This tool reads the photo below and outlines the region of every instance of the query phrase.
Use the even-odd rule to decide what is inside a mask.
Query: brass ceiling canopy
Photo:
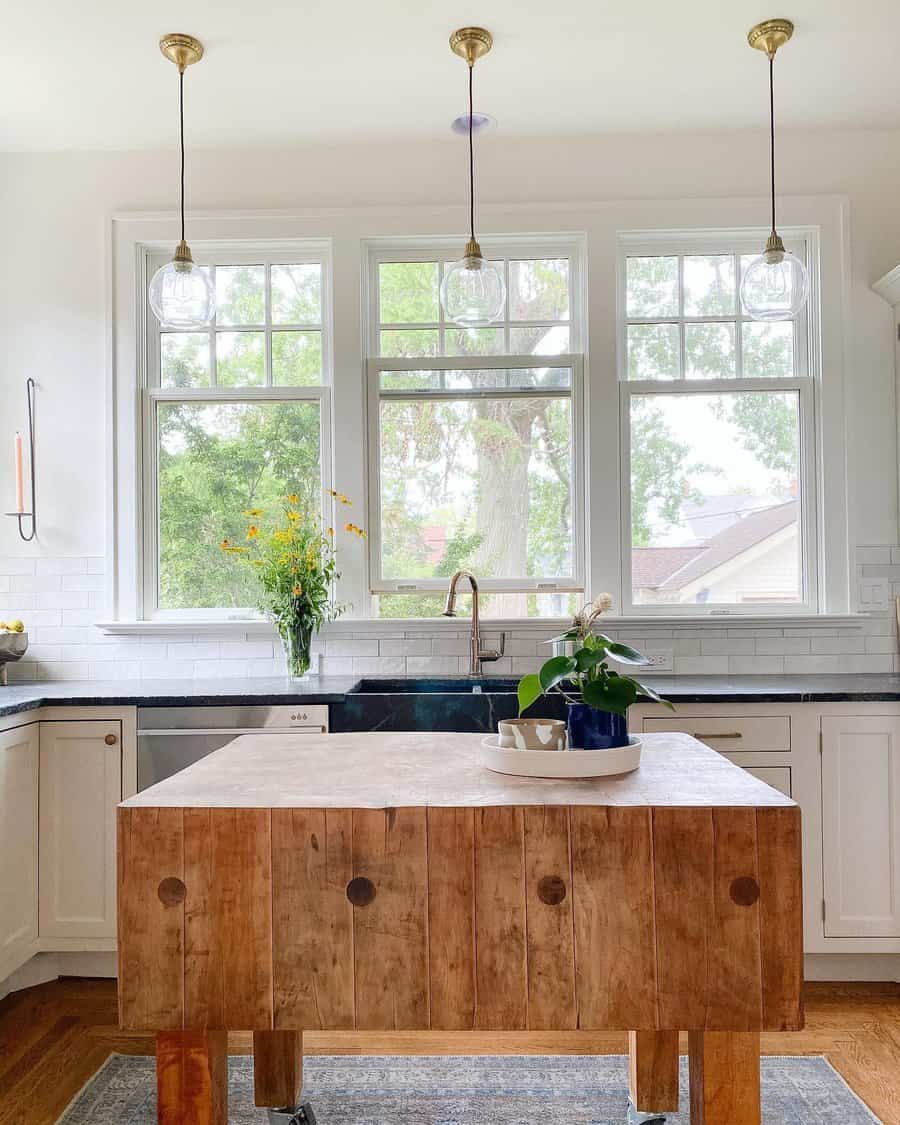
[[[788,42],[794,33],[794,24],[789,19],[777,18],[764,21],[754,26],[748,33],[748,42],[751,47],[763,51],[770,59],[774,58],[777,50]]]
[[[179,73],[183,73],[187,67],[200,61],[204,53],[203,45],[196,37],[182,33],[172,33],[161,37],[159,44],[162,54],[177,66]]]
[[[482,27],[466,27],[457,30],[451,34],[449,42],[452,51],[464,59],[471,68],[479,58],[485,55],[491,50],[493,42],[491,33]]]

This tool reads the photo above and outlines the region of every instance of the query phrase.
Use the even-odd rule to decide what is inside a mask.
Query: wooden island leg
[[[315,1117],[309,1105],[301,1102],[302,1084],[302,1032],[293,1030],[266,1030],[253,1032],[255,1106],[268,1108],[270,1122],[315,1125]]]
[[[760,1083],[760,1036],[758,1032],[689,1032],[691,1125],[761,1125]]]
[[[630,1083],[630,1105],[629,1120],[634,1123],[662,1120],[667,1112],[677,1112],[679,1103],[678,1031],[631,1031],[629,1035]]]
[[[166,1031],[157,1034],[156,1052],[157,1064],[157,1116],[159,1125],[228,1125],[227,1096],[228,1081],[227,1066],[227,1033],[223,1031]]]

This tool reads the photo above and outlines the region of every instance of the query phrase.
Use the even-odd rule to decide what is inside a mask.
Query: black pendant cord
[[[470,63],[469,70],[469,161],[470,195],[470,235],[471,241],[475,242],[475,202],[474,152],[473,131],[473,78],[474,66]]]
[[[769,83],[770,105],[770,159],[771,187],[771,233],[776,235],[776,192],[775,169],[775,125],[774,102],[774,54],[769,56]]]
[[[181,242],[185,241],[185,155],[184,132],[184,70],[179,70],[179,110],[180,132],[180,182],[181,202],[180,206],[181,216]]]

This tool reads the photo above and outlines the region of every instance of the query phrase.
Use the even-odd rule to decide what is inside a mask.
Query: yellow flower
[[[292,590],[292,594],[295,598],[301,596],[302,592],[302,586],[298,583],[294,585]]]
[[[292,505],[297,505],[299,502],[299,496],[295,493],[290,493],[286,498],[288,502]]]
[[[220,546],[222,550],[227,551],[230,546],[230,542],[227,537],[222,539]]]
[[[335,533],[334,528],[332,527],[328,527],[327,532],[328,536],[333,538]]]
[[[301,517],[299,512],[292,510],[287,512],[287,519],[293,523],[299,521]]]
[[[248,527],[246,539],[250,540],[255,538],[259,535],[259,530],[257,526],[252,524]]]
[[[264,510],[257,508],[253,508],[246,510],[242,513],[245,517],[252,518],[258,518],[264,514]]]
[[[347,522],[344,526],[344,530],[347,532],[352,532],[354,529],[354,524]]]
[[[277,542],[283,544],[289,544],[292,538],[292,532],[289,530],[276,529],[273,533],[273,539]]]

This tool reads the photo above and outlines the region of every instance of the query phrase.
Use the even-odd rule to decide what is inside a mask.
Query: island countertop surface
[[[793,807],[793,801],[736,766],[689,735],[677,733],[644,734],[641,766],[633,773],[594,779],[537,779],[498,774],[481,765],[479,754],[482,735],[428,732],[404,733],[363,733],[323,735],[244,736],[122,803],[121,808],[324,808],[471,807],[541,805],[580,805],[634,807]]]

